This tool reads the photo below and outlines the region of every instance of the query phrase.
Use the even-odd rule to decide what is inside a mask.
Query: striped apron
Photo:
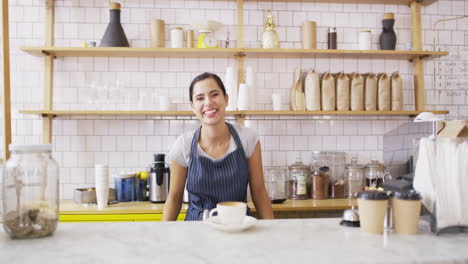
[[[228,123],[226,123],[237,146],[237,149],[218,161],[214,161],[206,157],[197,155],[197,148],[201,127],[197,129],[191,143],[190,156],[190,162],[188,171],[187,186],[186,188],[189,195],[189,206],[186,215],[185,221],[192,221],[203,220],[203,213],[204,209],[210,210],[216,207],[217,203],[228,201],[239,201],[246,202],[248,179],[249,173],[247,159],[239,137],[235,129]]]

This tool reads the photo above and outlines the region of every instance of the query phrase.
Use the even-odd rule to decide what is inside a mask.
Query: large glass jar
[[[307,189],[308,189],[310,171],[310,167],[303,164],[300,157],[296,157],[296,162],[288,167],[289,175],[289,199],[299,200],[303,200],[308,199],[308,193]]]
[[[345,191],[347,197],[350,198],[356,198],[357,193],[363,190],[364,188],[364,166],[357,163],[357,159],[358,158],[354,157],[351,159],[351,163],[346,166]]]
[[[266,188],[269,196],[272,203],[281,203],[285,201],[288,197],[288,182],[287,169],[282,167],[266,167],[265,182]]]
[[[3,223],[5,231],[13,238],[31,238],[47,236],[53,233],[56,229],[59,217],[59,192],[58,163],[51,157],[52,147],[49,143],[41,145],[10,145],[11,157],[5,164],[3,179]]]
[[[329,156],[330,165],[330,194],[331,198],[345,198],[345,174],[346,156],[345,152],[328,152]]]

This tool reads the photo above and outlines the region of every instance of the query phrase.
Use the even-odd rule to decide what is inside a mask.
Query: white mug
[[[218,203],[216,208],[212,209],[209,214],[209,217],[212,217],[215,212],[217,212],[221,223],[225,225],[238,225],[242,224],[247,212],[247,207],[246,203],[242,202],[221,202],[223,203]]]

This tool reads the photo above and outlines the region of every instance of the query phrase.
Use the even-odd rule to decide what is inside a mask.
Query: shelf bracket
[[[57,115],[53,114],[41,114],[41,117],[44,118],[48,118],[49,117],[53,119],[56,118]]]
[[[235,54],[234,57],[245,57],[246,56],[245,52],[239,52]]]
[[[244,114],[236,114],[235,117],[237,124],[241,126],[244,126],[245,119],[246,115]]]

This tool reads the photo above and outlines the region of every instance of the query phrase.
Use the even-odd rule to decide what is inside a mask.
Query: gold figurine
[[[268,11],[265,21],[265,29],[262,35],[261,46],[261,48],[269,49],[270,48],[279,48],[279,37],[276,31],[275,30],[275,26],[274,22],[273,17],[270,11]]]

